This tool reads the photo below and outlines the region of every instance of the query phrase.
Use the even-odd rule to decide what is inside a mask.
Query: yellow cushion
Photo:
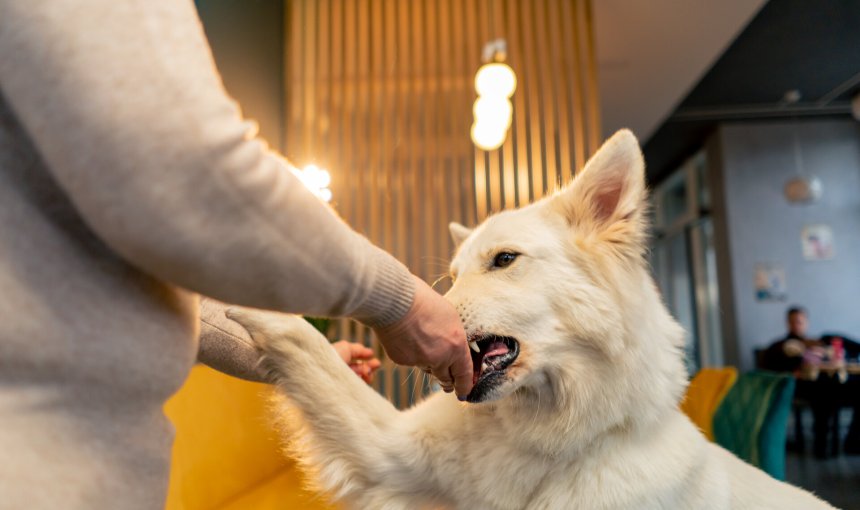
[[[693,378],[681,403],[681,410],[699,427],[709,440],[714,441],[713,428],[713,416],[717,408],[729,390],[734,384],[737,379],[737,370],[731,366],[721,368],[705,368],[699,371]]]
[[[176,428],[168,497],[166,510],[212,510],[222,508],[265,508],[256,506],[240,507],[241,501],[253,493],[259,493],[257,498],[267,497],[293,503],[303,501],[298,507],[285,504],[280,508],[331,508],[316,506],[323,498],[300,490],[303,483],[301,475],[290,460],[283,455],[267,415],[268,386],[244,381],[227,376],[202,365],[194,367],[184,386],[165,404],[165,412]],[[275,492],[265,495],[266,487]]]
[[[284,510],[291,509],[314,510],[332,510],[336,508],[329,504],[323,496],[306,491],[298,482],[297,474],[293,469],[289,468],[263,483],[222,506],[219,510]]]

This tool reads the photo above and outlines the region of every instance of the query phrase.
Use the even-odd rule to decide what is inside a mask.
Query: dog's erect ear
[[[645,234],[644,215],[646,195],[645,187],[644,160],[637,140],[631,131],[625,129],[617,132],[600,148],[576,176],[570,185],[553,198],[552,203],[561,210],[571,224],[584,231],[599,234],[601,238],[617,243],[643,243]]]
[[[456,222],[449,222],[449,230],[452,238],[456,246],[458,246],[472,233],[473,229],[468,228]]]

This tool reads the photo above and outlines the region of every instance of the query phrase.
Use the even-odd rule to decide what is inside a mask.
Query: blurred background
[[[567,183],[606,137],[621,128],[631,128],[643,146],[652,193],[654,230],[649,260],[666,303],[687,331],[687,365],[694,382],[683,408],[715,440],[776,476],[815,491],[841,508],[860,508],[860,457],[849,442],[860,392],[856,341],[860,333],[860,0],[725,0],[718,2],[663,0],[197,0],[197,7],[225,86],[270,145],[311,175],[327,170],[326,179],[308,179],[350,225],[387,250],[443,293],[447,288],[446,267],[454,248],[446,229],[450,220],[473,226],[494,212],[528,203]],[[283,460],[260,463],[242,480],[200,490],[202,462],[189,440],[203,448],[209,438],[183,439],[183,426],[178,422],[177,449],[186,452],[172,482],[170,508],[260,508],[268,503],[245,501],[249,494],[286,501],[260,479],[292,487],[298,477]],[[385,361],[373,386],[401,408],[409,406],[432,390],[426,378]],[[506,65],[515,77],[515,91],[476,90],[476,75],[485,63]],[[768,348],[793,337],[803,343],[796,363],[776,376],[764,355]],[[197,393],[220,384],[244,406],[261,390],[221,379],[199,367]],[[361,341],[383,353],[366,327],[338,320],[328,325],[328,337]],[[230,424],[234,413],[225,413],[219,442],[248,440],[247,424]],[[227,454],[209,466],[247,462],[248,451],[264,457],[272,442]],[[787,309],[798,304],[809,324],[801,332],[787,326]],[[751,423],[736,423],[727,418],[732,407],[748,411]],[[295,509],[323,505],[321,497],[309,493]],[[167,410],[194,420],[187,403]],[[262,409],[253,408],[254,426],[263,427]]]

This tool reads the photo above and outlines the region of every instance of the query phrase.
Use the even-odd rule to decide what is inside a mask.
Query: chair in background
[[[165,404],[165,412],[176,428],[166,510],[267,510],[297,508],[308,510],[333,510],[337,507],[327,504],[325,496],[305,490],[302,474],[295,464],[281,453],[281,448],[267,412],[270,387],[233,378],[202,365],[196,365],[184,386]]]
[[[793,443],[788,444],[788,448],[801,453],[805,451],[805,434],[803,422],[803,415],[805,410],[810,407],[810,403],[804,396],[798,393],[805,393],[800,391],[799,385],[795,385],[795,393],[793,397],[792,408],[794,427]],[[760,371],[772,371],[765,365],[765,353],[768,349],[759,347],[753,349],[755,364],[756,369]]]
[[[785,480],[785,458],[786,426],[791,407],[795,384],[794,378],[789,375],[759,371],[754,371],[740,376],[725,397],[714,415],[713,423],[716,442],[744,460],[760,468],[778,480]]]
[[[714,441],[713,428],[713,415],[723,399],[737,379],[737,370],[731,366],[721,368],[703,368],[694,376],[689,385],[685,396],[681,403],[680,408],[705,435],[709,440]]]

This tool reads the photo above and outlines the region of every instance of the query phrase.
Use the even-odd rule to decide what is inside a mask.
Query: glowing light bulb
[[[471,130],[471,137],[475,145],[484,150],[494,150],[503,144],[512,121],[513,107],[509,99],[516,90],[516,77],[512,69],[504,63],[495,62],[486,64],[479,68],[475,78],[475,86],[478,96],[473,106],[474,123]]]
[[[512,68],[503,63],[492,63],[483,65],[478,71],[475,78],[475,88],[479,95],[484,97],[491,96],[508,98],[512,96],[516,88],[517,83],[516,76]]]
[[[513,108],[511,102],[506,97],[492,96],[481,96],[475,102],[473,108],[474,117],[477,123],[502,126],[505,130],[511,125]]]
[[[321,189],[319,194],[320,198],[326,202],[330,202],[332,198],[332,193],[330,189],[326,188],[322,189]]]
[[[478,121],[472,125],[471,132],[471,137],[476,146],[483,150],[493,150],[499,148],[504,142],[506,137],[507,127],[504,125],[486,123],[482,121]]]

